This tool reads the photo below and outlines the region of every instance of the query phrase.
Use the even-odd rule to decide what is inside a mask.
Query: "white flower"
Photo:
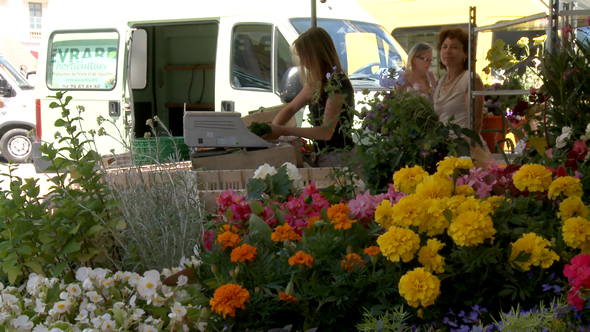
[[[18,300],[15,296],[11,294],[6,293],[2,295],[3,302],[9,305],[11,305],[15,304]]]
[[[175,292],[175,294],[174,299],[177,301],[181,301],[190,297],[188,293],[185,289],[182,289]]]
[[[114,277],[115,280],[123,280],[124,272],[120,271],[119,271],[115,273],[113,277]]]
[[[92,270],[91,268],[85,267],[80,267],[76,272],[76,278],[77,280],[82,282],[83,281],[88,277],[88,275]]]
[[[69,306],[69,302],[67,301],[59,301],[54,304],[53,309],[55,312],[60,313],[60,314],[65,312],[67,310]]]
[[[58,328],[52,328],[52,329],[48,331],[50,332],[63,332],[63,330]]]
[[[207,327],[207,323],[205,322],[201,322],[197,324],[197,328],[198,328],[200,332],[204,332],[205,331]]]
[[[255,179],[265,179],[268,175],[272,176],[276,174],[277,172],[275,168],[267,163],[263,164],[265,165],[262,165],[255,171],[254,176]]]
[[[180,275],[177,281],[177,286],[181,286],[186,285],[188,281],[188,277],[184,275]]]
[[[137,273],[130,273],[129,275],[125,275],[125,277],[130,286],[134,286],[137,285],[140,279],[140,275]]]
[[[76,284],[71,284],[67,286],[66,289],[71,295],[75,296],[79,296],[81,293],[81,288]]]
[[[131,316],[132,320],[136,321],[140,320],[143,315],[146,312],[142,309],[135,309],[134,308],[133,313]]]
[[[104,298],[95,291],[91,291],[91,292],[86,293],[86,295],[92,302],[97,303],[102,301],[103,299]]]
[[[91,290],[95,287],[94,286],[92,282],[89,278],[85,278],[87,279],[84,279],[82,287],[86,290]]]
[[[167,278],[173,274],[171,270],[166,268],[165,267],[162,271],[162,275],[163,274],[165,278]]]
[[[140,295],[146,298],[153,296],[156,292],[158,284],[160,280],[160,273],[155,270],[151,270],[145,272],[143,277],[141,277],[137,285],[137,290]]]
[[[153,297],[153,305],[159,307],[163,306],[166,302],[166,298],[160,296],[156,293]]]
[[[182,316],[183,317],[186,315],[187,309],[178,302],[175,302],[173,308],[172,306],[171,311],[176,315],[176,319],[180,321],[182,320]]]
[[[42,324],[40,324],[36,326],[35,327],[32,331],[33,332],[49,332],[49,329],[45,326]]]
[[[515,147],[514,152],[521,155],[526,147],[527,142],[527,138],[526,135],[523,139],[519,139]]]
[[[129,303],[130,307],[133,308],[135,307],[136,296],[135,294],[130,298]]]
[[[87,322],[88,315],[88,311],[83,309],[84,310],[80,310],[80,311],[76,317],[75,320],[78,321],[82,321],[86,320]]]
[[[557,148],[561,148],[565,147],[567,143],[566,140],[570,137],[572,133],[572,129],[570,127],[566,126],[565,125],[562,129],[562,133],[556,140],[556,146]]]
[[[92,319],[91,321],[95,328],[101,328],[104,322],[110,320],[111,318],[110,313],[109,315],[108,313],[101,316],[98,316]]]
[[[112,331],[116,328],[116,324],[114,320],[110,320],[110,319],[104,321],[101,326],[102,331],[108,332]]]
[[[295,181],[299,180],[301,179],[301,175],[299,172],[298,168],[294,165],[291,163],[287,162],[281,165],[286,167],[287,174],[289,179]]]
[[[174,295],[174,291],[172,287],[166,285],[162,285],[162,286],[161,290],[164,297],[167,298],[168,298]]]
[[[46,305],[41,299],[37,298],[36,301],[36,306],[34,310],[34,311],[38,313],[42,313],[45,312],[45,307]]]
[[[145,324],[141,324],[139,327],[139,331],[142,332],[157,332],[157,329],[151,325]]]
[[[35,273],[31,273],[27,282],[26,288],[28,293],[31,295],[35,295],[39,289],[39,288],[42,284],[41,277],[40,277]]]
[[[25,315],[21,315],[16,318],[11,319],[10,324],[13,328],[19,331],[29,331],[33,328],[34,324],[33,322],[29,321],[29,317]]]
[[[106,287],[107,288],[112,287],[114,283],[114,279],[111,277],[109,278],[102,278],[101,280],[102,286]]]

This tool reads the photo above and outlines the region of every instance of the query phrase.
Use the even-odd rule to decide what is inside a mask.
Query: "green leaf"
[[[66,255],[70,253],[79,251],[81,247],[80,243],[76,242],[71,242],[63,248],[62,253],[64,255]]]
[[[64,261],[60,263],[53,269],[52,273],[53,277],[59,277],[67,266],[68,265],[68,261]]]
[[[253,234],[257,232],[264,236],[266,236],[270,237],[272,233],[272,230],[269,225],[264,222],[261,218],[253,214],[250,217],[249,222],[249,226],[250,234]]]
[[[82,224],[80,221],[79,223],[77,223],[74,227],[70,229],[68,233],[72,235],[77,233],[79,229]]]
[[[448,210],[444,210],[443,213],[443,215],[448,222],[451,223],[452,221],[452,211]]]
[[[94,226],[93,226],[87,231],[85,233],[86,236],[90,236],[97,232],[98,231],[102,230],[104,227],[100,225],[96,225]]]
[[[261,203],[255,200],[251,200],[250,203],[250,207],[253,214],[258,215],[262,214],[264,212],[264,208],[262,207]]]
[[[7,273],[10,285],[11,284],[15,284],[16,281],[19,275],[22,275],[21,267],[20,263],[19,265],[15,266]]]
[[[40,275],[44,274],[42,273],[44,272],[42,267],[38,262],[34,261],[28,261],[23,264],[31,268],[36,273]]]
[[[17,250],[21,253],[29,256],[33,254],[33,251],[31,247],[27,245],[20,245]]]
[[[122,327],[124,324],[124,318],[121,310],[113,307],[111,310],[113,312],[116,322],[120,324]],[[110,288],[113,289],[117,289],[114,287]]]

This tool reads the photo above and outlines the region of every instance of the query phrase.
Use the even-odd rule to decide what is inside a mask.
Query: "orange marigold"
[[[332,221],[330,223],[334,225],[334,229],[342,229],[344,230],[349,229],[356,220],[349,219],[350,208],[344,203],[339,203],[341,204],[336,204],[332,206],[328,209],[328,218]]]
[[[227,231],[222,233],[221,233],[217,236],[217,240],[216,243],[221,245],[222,246],[222,250],[224,250],[228,247],[233,247],[237,246],[240,242],[241,240],[239,236],[235,233]]]
[[[313,257],[311,255],[307,254],[302,251],[298,251],[295,255],[289,258],[288,263],[292,266],[298,264],[302,265],[306,265],[311,268],[312,266],[313,261]]]
[[[235,226],[233,225],[228,224],[224,225],[220,228],[221,232],[229,232],[236,233],[238,232],[238,228]]]
[[[239,285],[229,283],[218,288],[215,292],[210,302],[213,311],[214,311],[226,318],[227,315],[235,318],[236,309],[240,308],[245,310],[245,302],[249,302],[250,293]]]
[[[311,229],[315,223],[316,222],[321,220],[322,219],[318,216],[313,216],[309,218],[307,225],[308,228]]]
[[[296,297],[292,296],[289,295],[284,292],[280,292],[279,295],[279,299],[287,302],[294,303],[297,301]]]
[[[345,260],[342,260],[341,265],[342,269],[343,269],[350,273],[354,271],[356,268],[360,268],[364,267],[365,263],[361,258],[361,257],[354,253],[352,253],[347,255]]]
[[[251,262],[253,261],[257,254],[257,250],[255,246],[245,243],[244,244],[240,246],[233,249],[231,253],[231,261],[234,262],[242,262],[247,260]]]
[[[381,251],[381,249],[377,246],[371,246],[369,247],[364,249],[364,253],[370,256],[374,256],[378,255]]]
[[[275,230],[271,235],[271,239],[275,242],[286,241],[286,240],[297,241],[301,241],[301,236],[294,232],[289,224],[285,223],[284,225],[277,226]]]

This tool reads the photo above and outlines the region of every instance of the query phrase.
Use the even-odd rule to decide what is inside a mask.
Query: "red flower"
[[[579,290],[579,286],[578,288],[574,288],[570,289],[569,294],[568,292],[567,300],[570,305],[576,307],[579,311],[583,310],[584,300],[580,297]]]
[[[588,148],[585,141],[576,141],[572,149],[568,152],[567,159],[565,163],[565,167],[571,167],[572,171],[576,171],[578,167],[577,162],[579,161],[583,161],[588,153]]]

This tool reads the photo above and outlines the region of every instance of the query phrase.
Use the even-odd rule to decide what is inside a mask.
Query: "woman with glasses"
[[[405,81],[404,85],[398,85],[397,90],[404,90],[414,88],[431,97],[436,85],[436,79],[434,74],[429,69],[433,60],[433,48],[428,44],[421,42],[413,46],[408,55],[408,61],[404,75]]]

